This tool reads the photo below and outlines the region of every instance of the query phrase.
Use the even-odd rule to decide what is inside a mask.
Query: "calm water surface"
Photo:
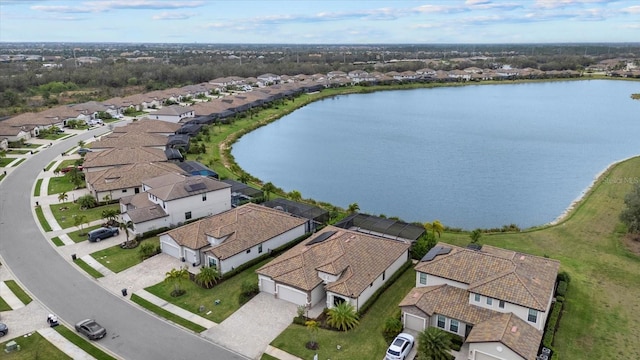
[[[497,227],[513,223],[523,228],[548,223],[558,217],[591,184],[595,177],[611,163],[640,153],[640,101],[630,99],[631,93],[640,93],[640,82],[595,80],[583,81],[473,86],[384,92],[341,96],[313,103],[243,137],[233,147],[232,154],[243,169],[264,181],[270,181],[286,191],[297,190],[305,197],[345,207],[357,201],[362,212],[397,216],[406,221],[430,221],[438,219],[448,226],[468,229]]]

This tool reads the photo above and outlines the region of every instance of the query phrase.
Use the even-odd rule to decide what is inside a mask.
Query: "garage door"
[[[179,248],[171,244],[164,242],[161,244],[162,250],[162,252],[167,254],[175,258],[180,259],[181,257]]]
[[[274,294],[275,292],[275,282],[272,280],[260,277],[260,291],[265,292],[270,294]]]
[[[278,285],[278,298],[291,302],[298,305],[306,305],[307,299],[306,294],[288,287],[286,286]]]
[[[499,360],[501,359],[484,353],[479,352],[475,352],[475,360]]]
[[[404,327],[407,329],[418,331],[423,331],[424,329],[425,321],[423,318],[407,313],[405,313],[405,320]]]

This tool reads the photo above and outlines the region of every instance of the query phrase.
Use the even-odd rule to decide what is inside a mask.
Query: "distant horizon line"
[[[381,43],[219,43],[197,42],[129,42],[107,41],[0,41],[0,44],[137,44],[142,45],[146,44],[163,45],[178,45],[182,44],[191,45],[235,45],[268,46],[390,46],[394,45],[413,46],[432,46],[455,45],[484,46],[507,45],[608,45],[612,44],[621,45],[640,45],[640,42],[545,42],[526,42],[518,43],[514,42],[479,43],[454,43]]]

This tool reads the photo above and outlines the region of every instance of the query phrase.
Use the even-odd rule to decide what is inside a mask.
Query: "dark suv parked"
[[[98,242],[102,240],[103,239],[118,235],[119,233],[119,229],[114,227],[100,227],[102,228],[95,229],[89,232],[88,235],[88,240],[91,242]]]

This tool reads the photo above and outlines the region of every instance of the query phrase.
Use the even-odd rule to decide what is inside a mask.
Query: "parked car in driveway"
[[[81,166],[70,166],[68,167],[64,167],[58,171],[64,174],[65,174],[70,171],[74,169],[75,167],[78,171],[82,171],[83,169],[83,167]]]
[[[412,335],[405,333],[400,333],[393,341],[389,347],[385,356],[385,360],[405,360],[408,356],[412,349],[414,344],[414,338]]]
[[[2,337],[7,334],[9,330],[7,325],[3,323],[0,322],[0,337]]]
[[[106,329],[100,325],[94,320],[90,319],[86,319],[77,323],[75,326],[76,331],[87,336],[91,340],[97,340],[103,338],[106,334]]]
[[[119,229],[114,227],[102,227],[90,231],[88,234],[88,240],[91,242],[98,242],[102,240],[103,239],[119,235]]]
[[[85,148],[81,148],[77,150],[77,154],[81,155],[85,155],[89,152],[92,152],[92,150]]]

